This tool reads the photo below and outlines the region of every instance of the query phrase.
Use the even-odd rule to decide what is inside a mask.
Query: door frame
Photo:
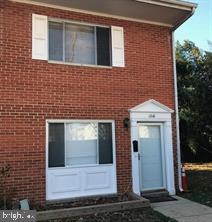
[[[130,109],[129,108],[130,117],[130,121],[131,143],[131,153],[132,175],[132,189],[135,194],[141,195],[140,188],[139,159],[138,161],[139,156],[138,152],[134,151],[134,141],[138,141],[138,132],[139,134],[138,127],[139,123],[163,123],[164,152],[165,176],[166,184],[165,188],[171,196],[176,194],[175,185],[175,179],[174,174],[175,170],[174,165],[174,154],[173,145],[174,141],[173,140],[172,133],[174,129],[172,125],[172,114],[174,111],[168,107],[162,104],[155,100],[151,99],[149,100]]]
[[[160,139],[161,153],[162,171],[162,178],[163,186],[161,187],[157,187],[153,189],[143,189],[142,186],[142,169],[141,165],[142,161],[142,157],[140,148],[141,148],[140,144],[139,131],[138,134],[138,145],[139,147],[138,152],[140,157],[139,162],[139,167],[140,187],[140,191],[142,192],[154,190],[166,189],[166,180],[165,163],[165,157],[164,140],[164,124],[159,122],[139,122],[138,125],[138,131],[140,126],[159,126],[160,132]]]

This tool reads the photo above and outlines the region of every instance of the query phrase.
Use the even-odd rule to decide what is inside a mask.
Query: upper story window
[[[32,59],[43,60],[47,60],[50,62],[56,62],[83,65],[108,66],[119,67],[125,67],[124,44],[124,32],[123,27],[116,26],[106,27],[95,25],[97,26],[73,22],[68,22],[60,20],[55,20],[44,15],[32,14]]]
[[[86,64],[107,66],[111,66],[111,59],[110,54],[111,50],[110,37],[110,28],[105,27],[91,26],[75,24],[63,22],[58,22],[50,21],[48,22],[49,38],[49,60],[59,61],[71,63]]]

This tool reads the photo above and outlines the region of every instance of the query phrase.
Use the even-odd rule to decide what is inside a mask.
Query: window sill
[[[115,164],[91,164],[89,165],[75,165],[71,166],[59,167],[48,167],[48,170],[62,169],[60,170],[64,169],[68,169],[81,168],[86,168],[90,167],[88,168],[97,167],[103,167],[112,166]]]
[[[88,67],[93,68],[99,68],[112,69],[112,66],[95,65],[89,64],[81,64],[75,63],[63,62],[51,60],[48,60],[48,63],[53,64],[67,65],[72,66]]]

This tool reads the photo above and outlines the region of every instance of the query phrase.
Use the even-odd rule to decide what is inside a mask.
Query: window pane
[[[110,29],[108,28],[96,27],[97,41],[97,64],[100,65],[110,66],[111,65],[110,58]]]
[[[110,123],[99,123],[98,128],[99,147],[99,163],[102,164],[108,164],[113,163],[113,155],[112,146],[113,148],[112,141],[112,124]]]
[[[65,27],[65,61],[67,62],[85,64],[95,64],[95,42],[94,27],[70,24],[66,24]]]
[[[97,124],[93,123],[69,123],[71,124],[66,124],[66,165],[70,165],[89,164],[96,164],[97,162]]]
[[[49,146],[49,153],[48,151],[49,159],[49,167],[63,167],[64,165],[64,143],[64,124],[59,123],[55,123],[53,124],[49,124],[49,142],[48,140]]]
[[[51,22],[49,22],[49,60],[63,61],[63,23]]]

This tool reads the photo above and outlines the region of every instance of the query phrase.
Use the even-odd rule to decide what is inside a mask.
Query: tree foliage
[[[192,42],[186,41],[181,45],[178,41],[176,47],[176,61],[177,65],[178,87],[179,106],[181,141],[182,157],[184,161],[212,161],[212,53],[202,51]]]

